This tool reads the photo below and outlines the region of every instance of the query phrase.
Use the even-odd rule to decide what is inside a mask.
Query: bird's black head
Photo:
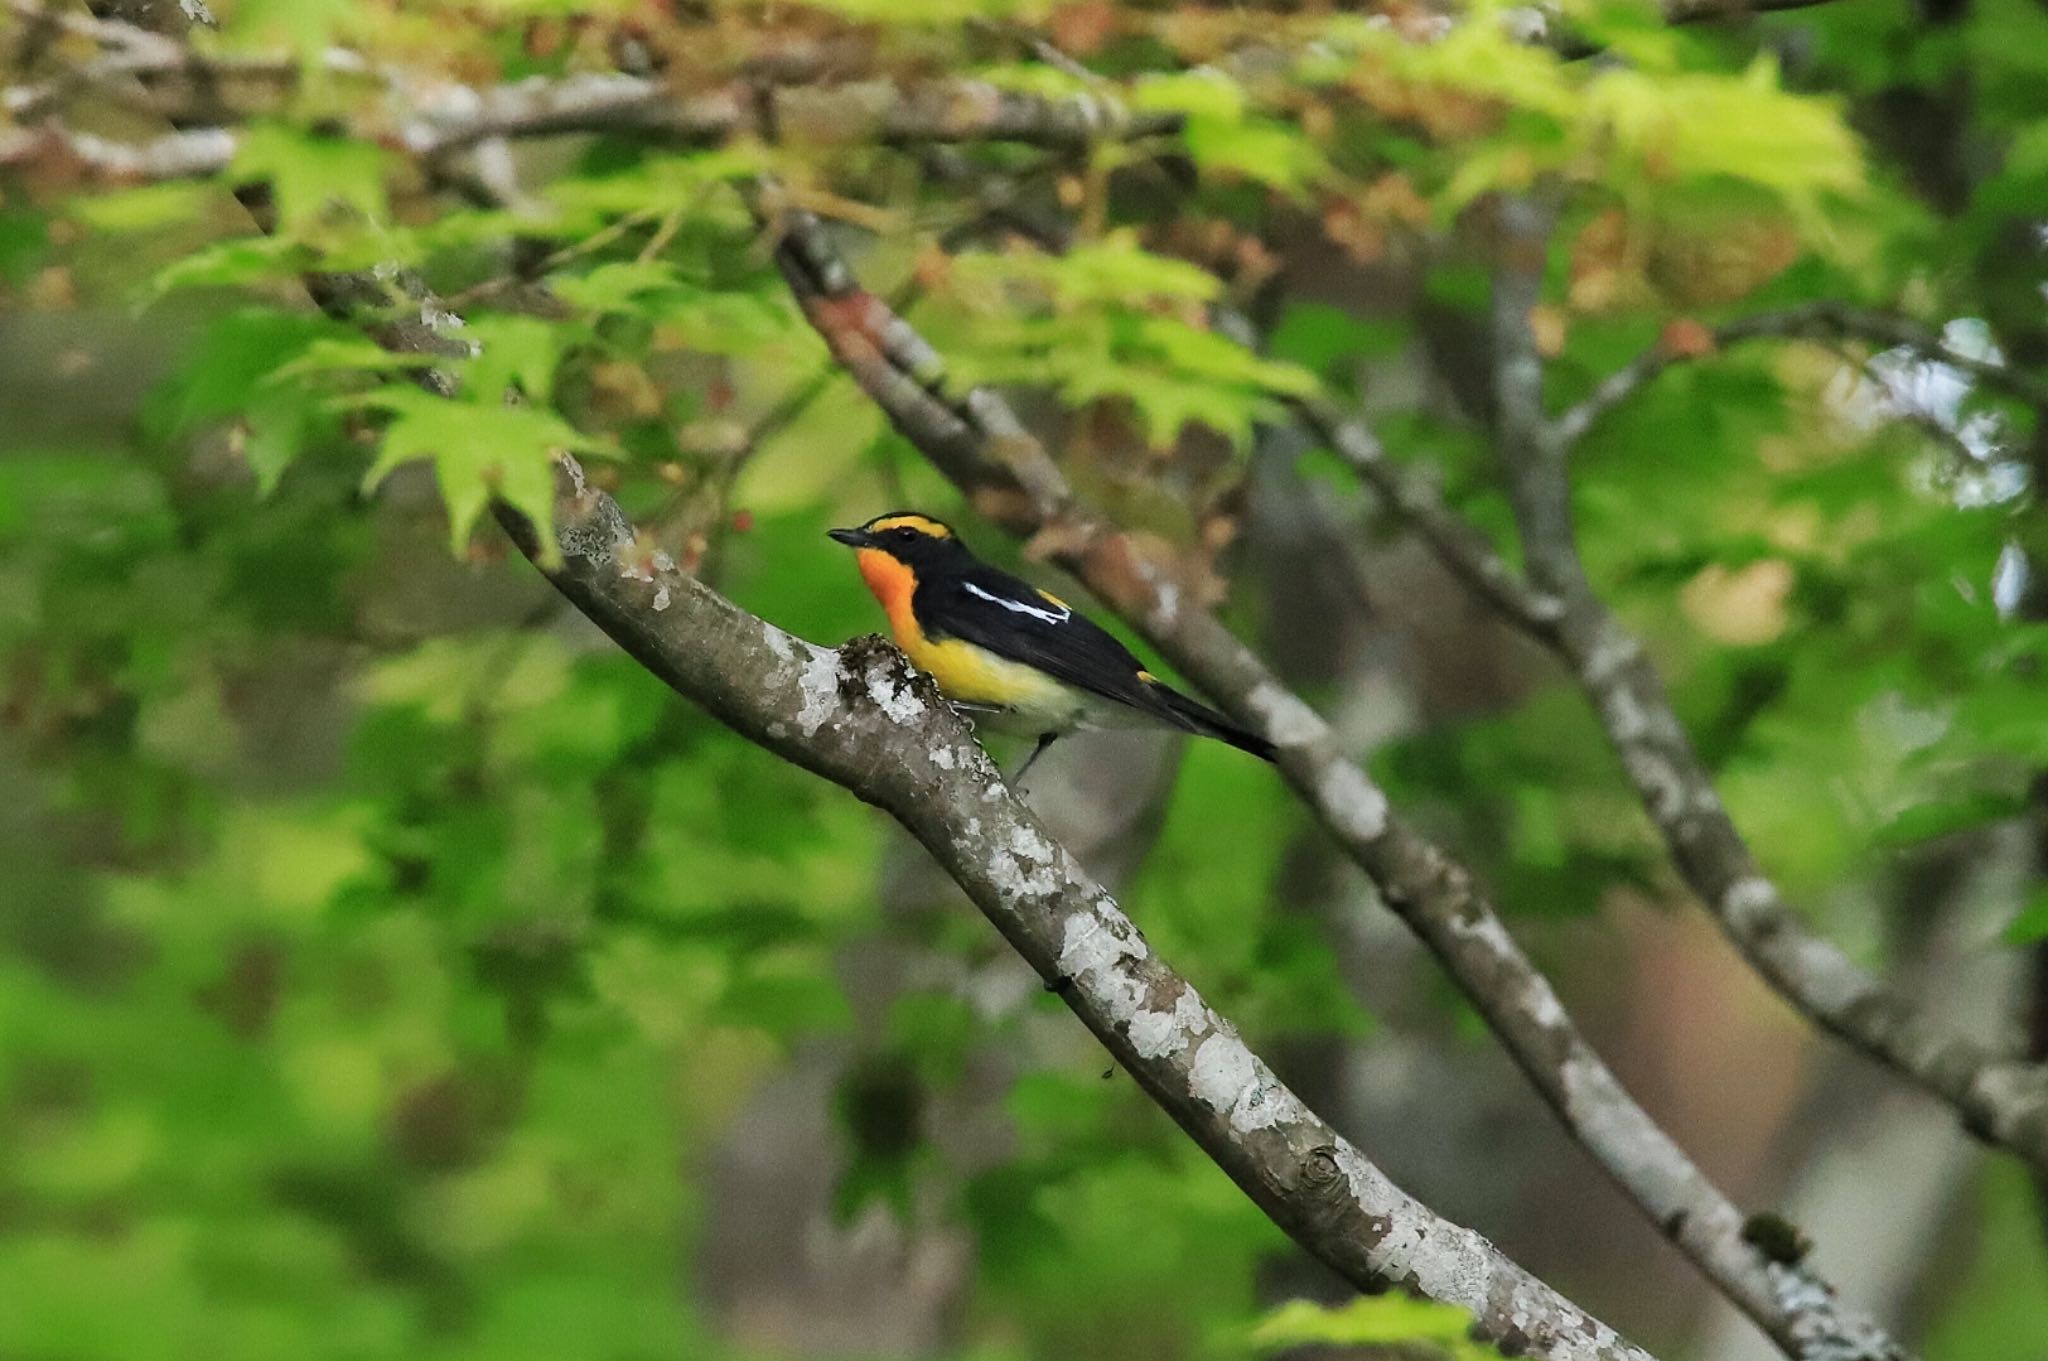
[[[858,549],[877,550],[913,567],[921,567],[969,559],[971,555],[949,526],[938,520],[917,512],[899,511],[878,516],[857,528],[837,528],[827,532],[836,541]]]

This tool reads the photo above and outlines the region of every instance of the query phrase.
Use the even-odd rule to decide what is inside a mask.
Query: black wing
[[[1008,573],[978,564],[966,571],[919,584],[913,608],[928,637],[952,636],[1040,670],[1073,687],[1165,717],[1165,708],[1141,677],[1142,663],[1118,640],[1082,614]]]
[[[1220,739],[1270,761],[1275,749],[1266,739],[1234,725],[1222,715],[1148,675],[1138,658],[1113,636],[1063,602],[1000,570],[977,564],[965,572],[920,584],[913,608],[927,636],[958,638],[1038,669],[1071,686],[1133,707],[1169,725]]]

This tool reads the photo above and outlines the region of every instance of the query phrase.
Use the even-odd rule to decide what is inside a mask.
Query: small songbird
[[[1273,744],[1156,679],[1122,643],[1067,603],[975,558],[949,526],[922,513],[896,512],[876,517],[860,527],[829,530],[830,538],[854,548],[861,575],[885,609],[894,639],[916,667],[930,675],[948,699],[997,730],[1037,738],[1037,746],[1016,773],[1018,780],[1055,739],[1078,728],[1154,724],[1214,737],[1271,761]]]

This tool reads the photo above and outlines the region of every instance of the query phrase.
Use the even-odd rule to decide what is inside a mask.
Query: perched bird
[[[1218,738],[1264,759],[1273,760],[1273,744],[1156,679],[1117,639],[1063,601],[975,558],[949,526],[922,513],[896,512],[876,517],[862,526],[829,530],[830,538],[854,548],[861,575],[886,612],[894,639],[916,667],[929,674],[950,700],[996,730],[1037,737],[1037,745],[1016,774],[1021,777],[1055,739],[1078,728],[1154,724]]]

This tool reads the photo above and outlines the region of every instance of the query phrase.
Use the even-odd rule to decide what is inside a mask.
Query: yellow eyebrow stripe
[[[912,528],[935,538],[952,538],[952,532],[946,525],[921,515],[907,514],[877,520],[865,527],[870,531],[877,532],[897,528]]]

